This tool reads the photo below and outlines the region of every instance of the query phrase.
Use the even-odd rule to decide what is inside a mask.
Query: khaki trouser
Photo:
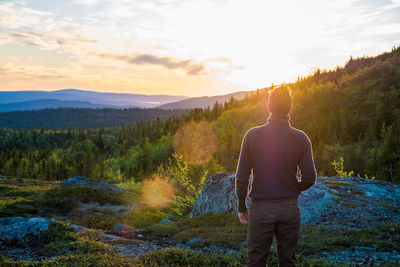
[[[298,198],[290,198],[292,199],[272,200],[260,200],[252,201],[250,206],[247,238],[248,254],[248,266],[261,266],[265,267],[268,257],[274,234],[275,234],[277,242],[277,249],[279,264],[282,267],[296,266],[296,261],[295,254],[299,237],[300,223],[300,209],[298,203]]]

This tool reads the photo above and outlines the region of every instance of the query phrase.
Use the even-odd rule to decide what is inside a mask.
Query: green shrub
[[[97,267],[112,267],[116,266],[120,267],[126,267],[133,266],[133,261],[129,259],[122,257],[116,256],[109,252],[105,253],[81,254],[73,255],[69,255],[59,256],[54,259],[47,259],[40,261],[15,261],[8,259],[0,257],[1,266],[8,267],[8,266],[17,267],[46,267],[53,266],[74,267],[78,266]]]
[[[40,199],[38,200],[37,205],[41,206],[46,208],[48,212],[61,213],[69,212],[74,208],[78,206],[78,202],[88,203],[92,202],[96,202],[102,205],[106,204],[106,203],[114,205],[123,205],[125,202],[125,198],[123,193],[119,192],[108,192],[100,189],[82,186],[69,186],[67,187],[59,187],[46,191]]]
[[[229,213],[222,213],[218,214],[209,213],[191,218],[184,218],[180,220],[153,226],[148,229],[156,233],[169,233],[174,240],[185,243],[191,239],[197,237],[202,239],[195,244],[199,246],[213,244],[227,246],[237,248],[242,242],[246,241],[247,230],[246,226],[242,225],[235,214]]]
[[[344,169],[344,160],[342,156],[338,161],[334,160],[333,160],[332,164],[334,168],[337,175],[337,176],[345,178],[352,176],[354,173],[354,171],[346,172]]]
[[[145,228],[151,226],[160,221],[165,217],[167,216],[167,213],[161,210],[154,208],[146,206],[142,206],[144,207],[139,207],[131,210],[131,211],[127,213],[122,215],[122,221],[126,224],[134,226],[132,227],[141,228]]]
[[[178,248],[168,248],[166,249],[156,250],[146,254],[142,256],[135,260],[135,263],[140,265],[147,266],[190,266],[194,267],[199,266],[243,266],[245,263],[245,258],[243,254],[233,255],[228,255],[220,253],[202,252],[197,252],[190,250],[186,250]]]
[[[111,230],[115,224],[120,223],[121,223],[121,219],[119,216],[111,214],[103,213],[104,212],[100,212],[96,213],[91,213],[87,215],[89,216],[78,217],[78,216],[73,218],[73,223],[82,226],[92,229],[107,230]]]
[[[170,207],[178,216],[188,216],[194,205],[204,185],[208,178],[218,172],[223,170],[221,166],[213,159],[202,165],[191,165],[184,161],[182,156],[174,153],[167,163],[169,164],[162,164],[157,168],[157,173],[164,177],[167,177],[168,179],[174,187],[175,193],[174,199]]]

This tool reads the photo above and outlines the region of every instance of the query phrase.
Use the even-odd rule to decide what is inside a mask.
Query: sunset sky
[[[0,0],[0,90],[54,90],[68,88],[113,92],[196,96],[224,94],[241,90],[252,90],[276,83],[296,81],[297,77],[309,74],[315,67],[330,68],[344,64],[351,56],[376,55],[400,44],[400,0],[355,1],[351,0],[326,1],[318,0],[247,0],[185,0],[88,0],[60,1],[56,0],[8,1]]]

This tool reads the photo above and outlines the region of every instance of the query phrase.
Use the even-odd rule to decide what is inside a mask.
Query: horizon
[[[86,0],[67,3],[60,1],[0,1],[0,76],[0,91],[53,91],[64,90],[52,88],[67,88],[104,93],[122,93],[152,95],[168,95],[194,97],[223,95],[241,91],[251,91],[274,84],[295,82],[298,77],[305,77],[318,68],[328,70],[344,65],[351,57],[374,56],[389,51],[400,44],[400,2],[396,0],[377,2],[371,1],[327,1],[323,3],[313,0],[300,3],[293,0],[276,3],[260,1],[245,4],[239,1],[149,1],[145,2],[108,0]]]

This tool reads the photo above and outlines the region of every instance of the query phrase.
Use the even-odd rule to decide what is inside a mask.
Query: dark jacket
[[[316,172],[313,159],[311,142],[308,137],[304,132],[291,127],[289,122],[290,116],[275,114],[270,116],[266,124],[250,129],[246,134],[243,139],[237,168],[235,181],[238,204],[238,211],[243,212],[247,210],[245,201],[248,191],[250,174],[253,173],[253,177],[249,191],[249,196],[251,200],[264,199],[279,199],[297,197],[302,191],[306,190],[314,184],[316,179]],[[301,180],[297,179],[298,168],[301,170]]]

